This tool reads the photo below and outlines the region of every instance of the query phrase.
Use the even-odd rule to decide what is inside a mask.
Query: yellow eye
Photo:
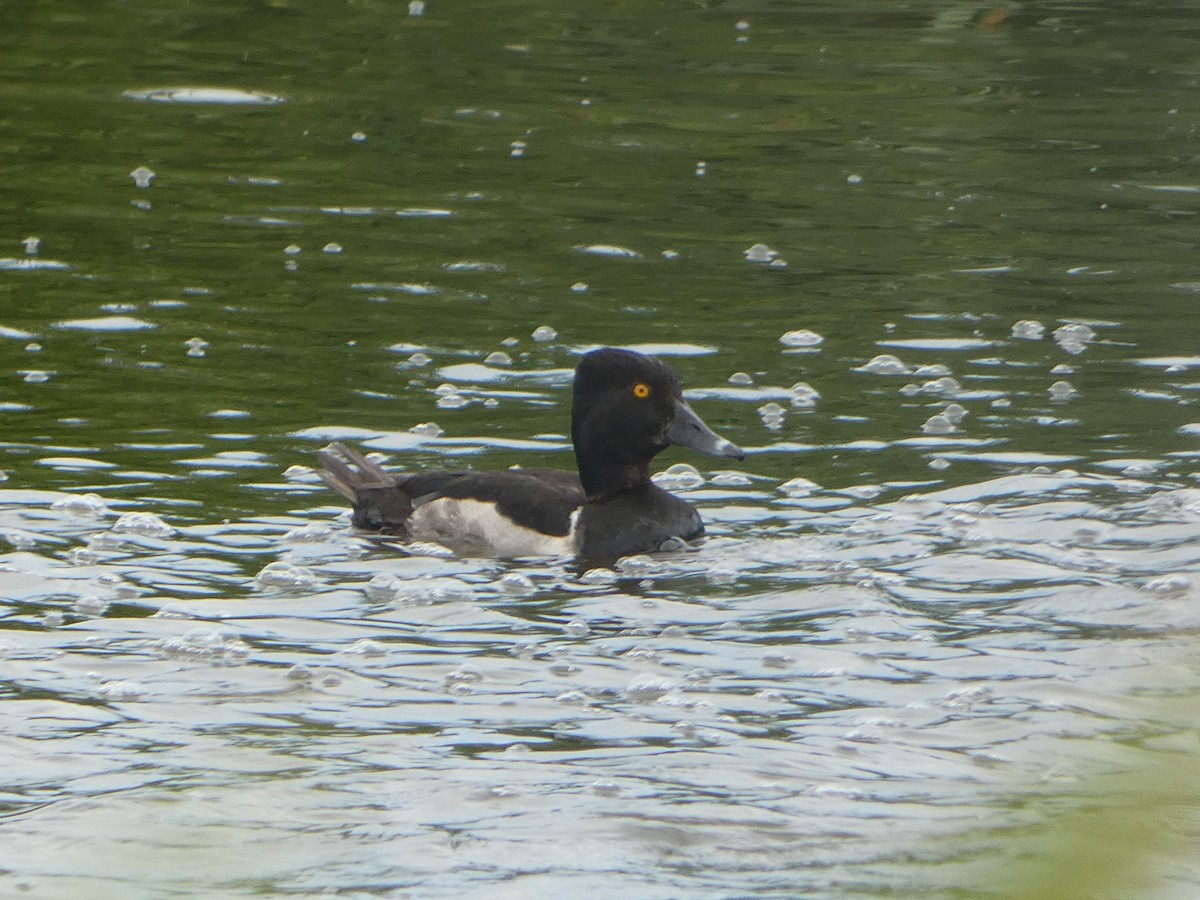
[[[650,387],[646,384],[642,382],[637,382],[632,389],[632,393],[639,399],[645,399],[649,397],[651,393]]]

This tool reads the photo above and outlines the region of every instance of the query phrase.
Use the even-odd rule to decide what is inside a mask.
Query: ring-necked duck
[[[651,483],[649,472],[650,459],[672,443],[712,455],[743,459],[744,451],[712,431],[684,400],[676,374],[658,358],[622,349],[602,348],[583,355],[574,375],[571,432],[579,475],[562,470],[522,468],[487,472],[451,471],[393,474],[349,448],[337,443],[321,451],[324,481],[352,502],[354,526],[444,545],[462,556],[508,557],[573,553],[582,561],[603,565],[625,556],[700,537],[705,531],[696,507]]]

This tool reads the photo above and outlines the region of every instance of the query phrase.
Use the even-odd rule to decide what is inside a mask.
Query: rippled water
[[[59,3],[6,12],[3,135],[13,198],[0,212],[0,471],[0,737],[8,763],[0,801],[0,893],[34,896],[925,896],[1195,896],[1200,514],[1195,238],[1196,4],[931,4],[917,10],[856,3],[567,10],[518,1],[462,10],[359,2],[333,16],[286,1],[221,9],[179,0],[157,5]],[[310,467],[330,439],[385,453],[394,467],[568,465],[569,375],[580,352],[607,343],[668,357],[704,418],[750,453],[732,470],[672,450],[655,477],[701,506],[711,537],[697,552],[626,559],[612,571],[577,572],[567,560],[473,561],[357,535]]]

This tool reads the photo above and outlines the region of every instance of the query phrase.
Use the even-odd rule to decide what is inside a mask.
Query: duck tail
[[[353,508],[353,524],[358,528],[395,534],[404,534],[407,520],[412,511],[412,500],[395,477],[380,466],[357,451],[339,442],[334,442],[319,452],[319,458],[324,467],[318,474],[327,485],[349,500]]]
[[[367,458],[357,451],[339,442],[335,442],[322,449],[318,455],[324,468],[318,474],[325,483],[353,503],[358,499],[359,491],[372,488],[391,487],[396,484],[395,479],[376,462]]]

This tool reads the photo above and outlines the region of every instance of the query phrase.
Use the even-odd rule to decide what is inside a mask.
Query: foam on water
[[[263,92],[221,87],[196,87],[159,88],[130,90],[123,92],[124,97],[131,100],[147,102],[171,104],[226,105],[246,105],[269,106],[285,102],[282,97]]]
[[[65,320],[55,323],[53,327],[63,330],[71,330],[103,332],[143,331],[158,328],[158,324],[130,316],[109,316],[93,318]]]

